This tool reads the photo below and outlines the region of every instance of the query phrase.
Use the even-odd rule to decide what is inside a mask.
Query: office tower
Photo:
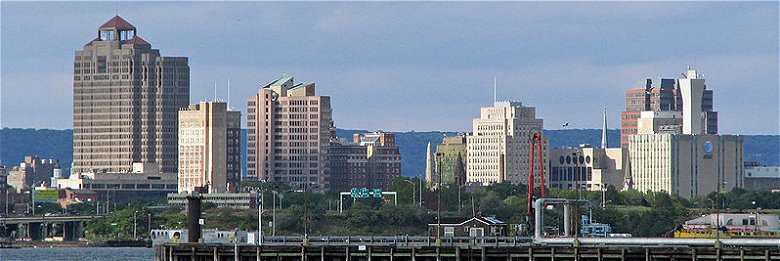
[[[226,103],[220,102],[203,102],[190,106],[185,110],[179,111],[179,138],[178,143],[179,149],[178,192],[195,192],[197,187],[205,187],[207,192],[212,193],[238,192],[238,187],[240,179],[240,112],[229,110]]]
[[[717,134],[717,113],[713,109],[713,90],[707,90],[704,84],[704,80],[697,76],[696,71],[690,69],[683,79],[675,79],[659,78],[658,80],[646,79],[640,82],[636,88],[625,91],[626,97],[626,107],[625,111],[621,113],[621,147],[628,148],[628,135],[637,134],[637,121],[640,117],[641,111],[675,111],[682,112],[684,106],[683,95],[681,91],[681,87],[684,83],[688,87],[691,82],[695,82],[697,90],[701,91],[700,97],[693,100],[700,103],[696,107],[701,106],[700,113],[704,119],[703,128],[703,133],[710,134]],[[689,75],[693,76],[692,79],[687,79]]]
[[[523,106],[521,102],[505,101],[496,101],[493,107],[482,107],[480,118],[473,119],[473,132],[467,136],[466,181],[486,185],[508,181],[516,184],[528,182],[529,170],[529,159],[532,134],[543,132],[543,120],[536,118],[534,107]],[[545,139],[543,162],[547,162],[547,148]],[[545,174],[547,174],[547,164],[545,164]],[[534,181],[538,184],[538,175]]]
[[[163,172],[175,173],[177,169],[177,124],[178,110],[187,106],[189,101],[189,70],[187,57],[164,57],[147,42],[136,34],[136,28],[117,15],[98,28],[96,38],[87,43],[82,50],[74,52],[73,103],[74,144],[72,173],[99,172],[131,172],[133,162],[158,163]]]
[[[328,174],[326,166],[328,149],[331,138],[332,114],[331,115],[330,97],[315,95],[315,83],[294,83],[293,77],[284,76],[260,88],[256,95],[248,99],[247,106],[247,175],[252,176],[264,181],[287,183],[297,189],[308,189],[323,190],[328,188]]]
[[[690,69],[677,82],[678,101],[682,101],[675,110],[648,110],[637,112],[639,118],[635,119],[633,134],[627,136],[630,165],[630,171],[626,178],[630,181],[630,188],[643,192],[648,191],[673,193],[685,197],[703,195],[720,190],[723,191],[744,186],[744,137],[736,135],[718,135],[710,132],[717,132],[717,113],[712,110],[712,92],[707,90],[701,75]]]
[[[393,180],[401,175],[401,158],[398,146],[394,143],[395,138],[394,134],[388,133],[375,132],[371,133],[354,134],[352,142],[341,140],[331,142],[329,153],[330,188],[339,191],[348,191],[355,188],[381,189],[385,190],[389,188]]]

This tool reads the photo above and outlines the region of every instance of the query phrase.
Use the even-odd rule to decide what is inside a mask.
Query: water
[[[30,261],[34,260],[39,261],[66,261],[71,260],[86,261],[143,260],[153,260],[153,248],[131,248],[127,247],[119,248],[110,248],[82,247],[80,248],[30,248],[8,249],[0,249],[0,260],[5,261]]]

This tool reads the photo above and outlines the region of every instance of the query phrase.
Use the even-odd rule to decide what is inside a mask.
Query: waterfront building
[[[240,112],[230,110],[225,102],[201,102],[190,106],[185,110],[179,111],[178,141],[179,147],[178,192],[193,192],[198,187],[204,187],[210,193],[238,192],[241,172],[240,159],[240,123],[241,117]]]
[[[59,164],[59,160],[55,159],[42,159],[37,156],[25,156],[24,162],[8,170],[8,175],[7,180],[8,184],[18,191],[25,188],[29,188],[34,186],[34,184],[50,184],[51,179],[55,171],[57,171],[61,174],[61,170]]]
[[[487,185],[496,183],[509,182],[516,184],[527,183],[529,175],[529,159],[532,134],[537,133],[543,134],[543,120],[536,118],[534,107],[523,106],[521,102],[507,101],[496,101],[493,107],[482,107],[480,118],[473,119],[473,132],[466,137],[467,154],[466,159],[466,182]],[[543,137],[544,143],[543,162],[547,162],[547,139]],[[545,173],[550,173],[546,163],[545,168]],[[537,176],[534,181],[539,185]]]
[[[72,173],[104,173],[131,172],[133,162],[154,162],[159,164],[163,172],[173,173],[177,171],[177,128],[178,110],[186,107],[189,102],[189,67],[187,57],[164,57],[146,41],[137,35],[136,27],[116,15],[97,29],[96,36],[74,54],[73,97],[73,162]]]
[[[478,212],[478,215],[470,218],[462,219],[443,220],[442,224],[434,223],[428,224],[428,232],[429,236],[437,236],[437,228],[441,230],[438,233],[445,237],[502,237],[509,236],[510,232],[509,224],[506,223],[494,217],[481,216]]]
[[[293,77],[283,76],[260,88],[257,94],[247,100],[247,175],[263,181],[287,183],[295,189],[307,189],[324,190],[329,188],[329,174],[326,167],[328,151],[331,139],[332,116],[330,102],[330,97],[315,95],[315,83],[294,83]]]
[[[776,166],[762,166],[755,162],[745,162],[745,177],[744,188],[747,190],[757,190],[780,191],[780,167]]]
[[[441,144],[436,145],[435,162],[436,175],[433,174],[431,186],[437,186],[439,177],[441,177],[441,183],[444,185],[453,184],[451,185],[463,186],[466,182],[466,159],[467,153],[466,138],[465,134],[458,134],[457,136],[451,137],[444,137]]]
[[[660,78],[656,80],[652,79],[647,79],[643,80],[632,89],[625,91],[626,110],[621,113],[621,147],[628,148],[628,136],[638,134],[638,121],[643,111],[670,112],[682,112],[684,102],[682,89],[690,90],[692,87],[700,91],[699,97],[695,99],[700,104],[695,107],[700,109],[692,110],[691,113],[696,113],[702,117],[696,119],[704,121],[701,126],[706,134],[718,134],[717,112],[713,110],[713,91],[707,89],[703,79],[699,78],[695,70],[689,70],[684,79],[676,79]]]
[[[401,175],[401,157],[398,147],[395,143],[395,134],[375,132],[369,133],[354,134],[352,142],[341,140],[331,142],[328,155],[329,161],[330,185],[331,190],[348,191],[354,188],[363,188],[388,190],[393,180]]]

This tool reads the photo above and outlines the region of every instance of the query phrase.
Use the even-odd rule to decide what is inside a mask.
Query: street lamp
[[[413,189],[413,192],[411,196],[412,201],[411,204],[414,205],[415,203],[415,197],[414,199],[416,192],[416,184],[413,184],[415,183],[411,181],[406,179],[402,179],[402,180],[411,184]]]
[[[134,211],[133,219],[134,219],[133,236],[134,239],[137,239],[137,216],[138,210]]]
[[[262,231],[262,219],[263,201],[263,197],[262,192],[260,189],[256,189],[256,200],[258,207],[258,245],[262,245],[263,236]]]

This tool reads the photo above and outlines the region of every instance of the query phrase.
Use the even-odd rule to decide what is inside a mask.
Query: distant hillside
[[[0,132],[0,164],[13,167],[23,161],[25,155],[37,155],[43,158],[53,158],[60,159],[62,167],[68,169],[72,160],[72,130],[25,129],[9,128],[2,128]],[[455,135],[455,132],[441,132],[437,131],[423,132],[413,132],[396,132],[396,140],[402,155],[402,172],[404,176],[416,177],[424,174],[425,164],[425,150],[428,142],[435,146],[441,142],[442,137]],[[765,165],[772,166],[780,166],[780,135],[745,135],[745,161],[758,161]],[[551,147],[575,147],[581,144],[601,145],[601,131],[596,129],[571,129],[569,130],[546,130],[545,135],[550,138]],[[608,130],[608,141],[612,147],[619,146],[619,130]],[[368,132],[361,130],[351,130],[337,129],[337,135],[343,138],[350,139],[354,133]],[[246,131],[242,130],[242,164],[245,160]]]
[[[52,158],[59,159],[61,167],[65,169],[70,169],[73,153],[72,130],[29,129],[9,128],[4,128],[0,130],[0,165],[11,166],[18,166],[20,162],[23,162],[25,156],[30,155],[36,155],[42,158]]]

